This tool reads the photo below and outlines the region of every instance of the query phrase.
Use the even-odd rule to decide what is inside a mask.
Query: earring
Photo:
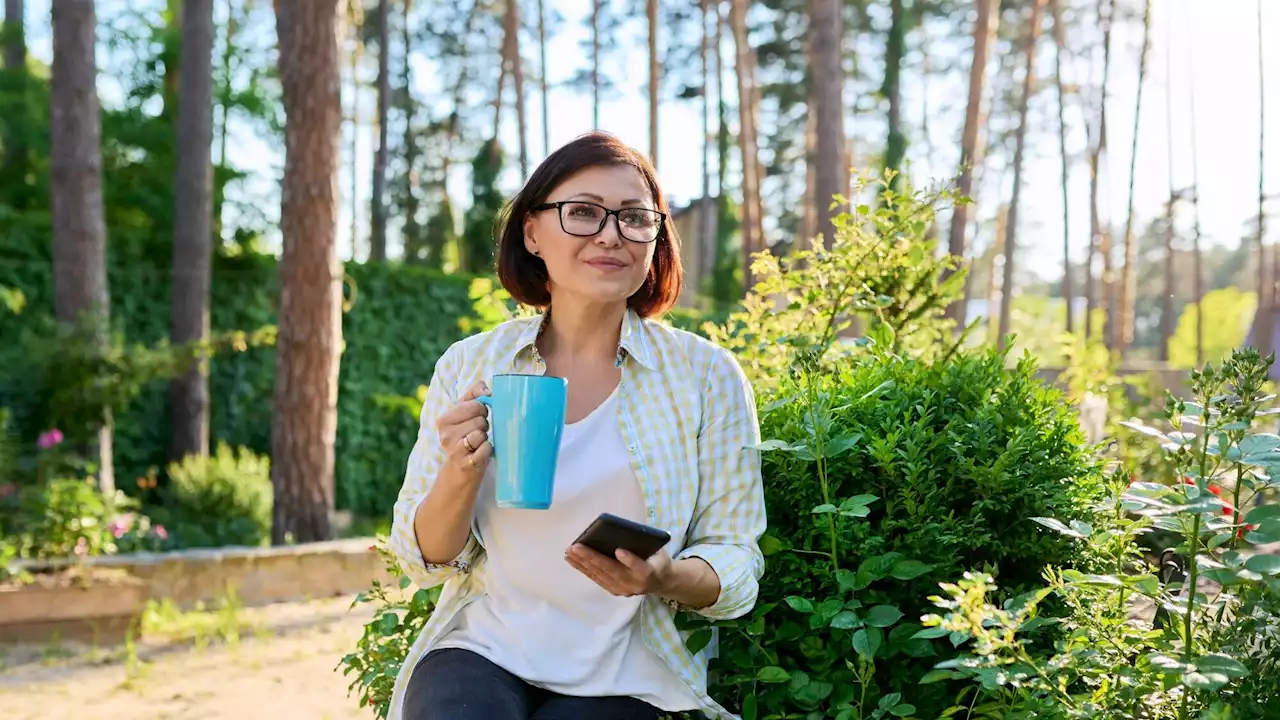
[[[536,250],[535,250],[531,253],[536,257],[540,257],[540,252]]]

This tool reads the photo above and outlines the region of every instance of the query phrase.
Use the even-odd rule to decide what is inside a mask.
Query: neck
[[[548,326],[539,341],[539,350],[545,357],[565,360],[575,364],[582,361],[606,360],[612,363],[616,356],[626,304],[622,303],[588,304],[569,303],[555,306],[548,319]]]

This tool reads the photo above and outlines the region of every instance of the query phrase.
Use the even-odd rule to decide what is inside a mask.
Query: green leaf
[[[742,706],[743,720],[758,720],[758,704],[757,699],[754,693],[749,693],[744,697]]]
[[[1211,654],[1195,658],[1194,664],[1197,670],[1203,672],[1210,672],[1225,675],[1231,678],[1242,678],[1249,675],[1248,669],[1241,663],[1235,659],[1222,654]]]
[[[1280,504],[1272,504],[1268,505],[1264,505],[1253,508],[1247,515],[1247,522],[1250,524],[1261,524],[1269,520],[1280,519]]]
[[[752,449],[763,452],[774,451],[797,453],[808,450],[804,444],[790,444],[785,441],[776,439],[771,439],[750,447]]]
[[[933,627],[929,628],[926,628],[914,634],[910,639],[925,639],[925,640],[943,637],[948,635],[949,631],[941,627]]]
[[[836,573],[837,581],[842,592],[847,592],[854,589],[857,582],[857,576],[852,570],[842,569]]]
[[[1248,558],[1245,562],[1244,567],[1248,570],[1264,575],[1280,575],[1280,555],[1255,555]]]
[[[787,671],[780,667],[776,666],[767,666],[760,669],[757,673],[757,679],[762,682],[767,683],[782,683],[787,682],[791,679],[791,675]]]
[[[798,702],[804,706],[812,708],[827,698],[831,693],[834,686],[828,682],[815,680],[800,687],[792,690],[791,695]]]
[[[898,608],[887,605],[878,605],[871,608],[866,615],[865,621],[867,625],[878,628],[882,628],[891,626],[903,617],[903,614]]]
[[[767,557],[772,555],[784,549],[784,545],[781,540],[773,536],[767,534],[762,536],[759,542],[759,547],[763,555]]]
[[[405,576],[401,576],[399,580],[399,588],[402,590],[406,589],[411,583],[412,581],[409,577]]]
[[[388,612],[379,618],[379,632],[383,634],[393,634],[399,625],[399,619],[396,613],[392,612]]]
[[[837,512],[837,507],[833,504],[824,504],[814,507],[811,511],[812,514],[828,514]]]
[[[1056,519],[1043,517],[1032,517],[1031,520],[1060,534],[1075,538],[1082,539],[1086,538],[1087,536]]]
[[[852,644],[855,651],[862,657],[867,660],[873,660],[883,641],[883,634],[881,630],[874,627],[861,629],[854,633],[852,640]]]
[[[897,717],[906,717],[911,715],[917,711],[916,707],[908,703],[903,703],[897,705],[889,710],[891,714]]]
[[[837,629],[854,629],[862,623],[855,612],[848,610],[842,610],[831,620],[830,627]]]
[[[915,560],[905,560],[899,562],[894,565],[890,572],[893,577],[900,580],[910,580],[930,572],[934,567]]]
[[[695,655],[705,649],[712,639],[713,633],[711,628],[701,628],[690,635],[686,643],[686,647],[691,654]]]
[[[1225,674],[1215,673],[1187,672],[1182,677],[1183,684],[1192,689],[1200,691],[1209,692],[1219,690],[1229,682],[1229,678]]]
[[[855,506],[864,506],[872,504],[878,500],[878,496],[867,494],[860,494],[858,495],[849,497],[842,501],[841,508],[843,509]]]
[[[894,692],[882,696],[878,702],[877,706],[881,709],[887,709],[895,706],[901,701],[901,693]]]
[[[947,680],[960,678],[962,675],[952,670],[940,669],[935,669],[925,674],[919,684],[930,684]]]
[[[824,445],[823,449],[825,458],[835,458],[847,452],[857,446],[863,437],[859,434],[836,437]]]
[[[802,613],[811,613],[815,610],[812,602],[808,599],[796,596],[787,596],[784,601],[793,609]]]

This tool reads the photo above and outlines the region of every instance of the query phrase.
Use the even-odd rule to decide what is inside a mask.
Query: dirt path
[[[109,648],[29,646],[0,648],[0,717],[4,720],[45,720],[73,718],[80,720],[257,720],[370,720],[372,714],[358,710],[356,702],[346,695],[348,681],[335,669],[340,658],[353,647],[369,614],[363,606],[349,611],[350,597],[219,613],[177,614],[165,621],[165,637],[148,637],[130,650],[125,646]]]

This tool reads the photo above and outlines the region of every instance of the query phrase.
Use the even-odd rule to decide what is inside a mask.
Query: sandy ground
[[[238,610],[232,623],[220,627],[243,627],[239,640],[179,637],[144,638],[130,653],[126,647],[97,648],[82,646],[53,647],[16,646],[0,647],[0,717],[4,720],[35,720],[75,718],[82,720],[160,720],[171,719],[369,720],[373,714],[359,710],[354,699],[346,697],[348,681],[335,669],[341,657],[353,648],[370,613],[363,605],[351,611],[349,597]]]

